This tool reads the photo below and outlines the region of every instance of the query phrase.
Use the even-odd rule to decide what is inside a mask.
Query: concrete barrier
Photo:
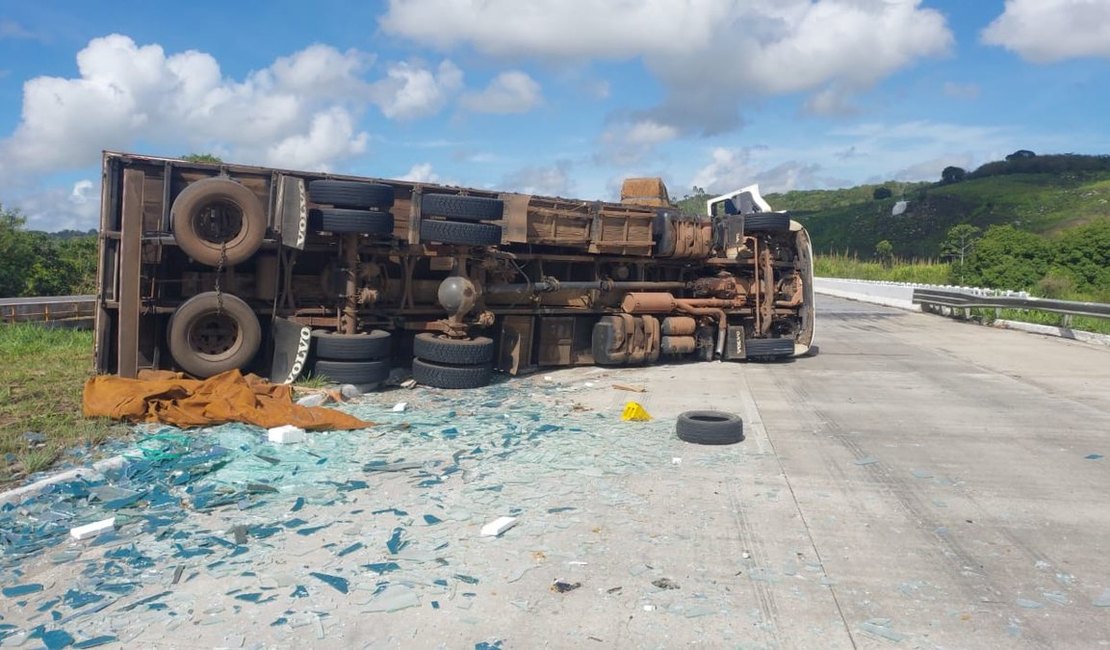
[[[915,285],[903,283],[880,282],[831,278],[814,278],[814,289],[818,293],[854,300],[914,311],[921,311],[920,305],[913,304],[912,299]]]

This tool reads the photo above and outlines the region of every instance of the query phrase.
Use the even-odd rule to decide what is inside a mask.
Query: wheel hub
[[[189,332],[188,340],[191,347],[198,354],[213,358],[225,357],[235,352],[241,343],[241,336],[239,328],[234,319],[224,315],[213,313],[196,320]]]
[[[194,218],[194,231],[206,241],[217,244],[224,244],[233,241],[240,233],[243,227],[243,213],[240,207],[232,201],[220,200],[208,204],[202,209],[197,211]]]

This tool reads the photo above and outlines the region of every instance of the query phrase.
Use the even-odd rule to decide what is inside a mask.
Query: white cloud
[[[625,166],[638,163],[657,146],[679,137],[679,128],[650,119],[639,119],[634,121],[623,121],[613,124],[602,133],[600,140],[602,150],[598,157],[600,162]]]
[[[856,106],[852,104],[844,92],[833,88],[827,88],[811,95],[804,104],[805,112],[816,115],[845,117],[858,114],[859,110]]]
[[[23,118],[10,137],[0,141],[0,175],[55,171],[96,165],[101,149],[130,149],[136,142],[157,148],[155,152],[173,155],[187,151],[216,151],[239,162],[277,163],[283,166],[319,168],[364,150],[367,136],[355,128],[357,113],[369,90],[360,76],[370,57],[356,51],[341,52],[324,45],[313,45],[237,81],[225,78],[212,55],[192,50],[168,56],[160,45],[138,45],[128,36],[116,34],[92,40],[77,56],[78,78],[36,77],[24,83]]]
[[[432,164],[426,162],[416,164],[411,167],[408,172],[401,176],[399,180],[421,183],[438,183],[440,179],[439,175],[434,172]]]
[[[464,94],[460,102],[463,108],[474,112],[499,114],[524,113],[540,105],[543,101],[540,85],[526,73],[514,70],[501,73],[482,91]]]
[[[10,19],[4,18],[0,20],[0,40],[11,39],[36,39],[36,35],[25,28],[17,22]]]
[[[21,196],[12,207],[17,207],[26,219],[25,228],[29,230],[58,231],[67,229],[85,231],[98,228],[100,207],[99,196],[99,183],[91,180],[78,180],[70,188],[56,187],[37,191]]]
[[[943,86],[943,92],[946,96],[958,99],[974,100],[979,97],[981,90],[980,85],[973,83],[968,83],[946,82]]]
[[[528,194],[555,196],[567,196],[570,192],[572,186],[569,175],[570,166],[568,162],[563,161],[551,166],[531,166],[520,169],[506,177],[503,184],[507,190]]]
[[[915,163],[894,173],[892,177],[893,180],[910,182],[919,181],[939,181],[944,167],[955,166],[970,171],[974,168],[975,160],[974,156],[968,152],[960,154],[950,154]]]
[[[333,107],[327,111],[318,113],[313,117],[308,133],[292,135],[271,146],[267,153],[267,164],[282,168],[303,167],[328,171],[331,161],[350,157],[365,152],[368,138],[367,133],[357,133],[350,114],[338,107]]]
[[[690,184],[704,189],[711,194],[725,193],[752,184],[759,184],[762,193],[784,192],[795,189],[810,188],[824,184],[824,180],[818,175],[822,166],[815,164],[807,164],[791,161],[780,163],[766,170],[752,161],[753,148],[733,149],[719,147],[712,150],[710,161],[695,174]]]
[[[677,3],[672,0],[533,0],[526,3],[515,0],[390,0],[388,12],[379,20],[383,31],[446,50],[467,47],[491,56],[576,62],[593,59],[616,61],[638,59],[666,86],[666,99],[647,116],[687,131],[716,133],[739,126],[739,101],[751,97],[823,90],[831,84],[847,94],[864,89],[921,58],[948,53],[954,40],[941,12],[921,6],[921,0],[703,0]]]
[[[1027,60],[1038,63],[1049,63],[1071,58],[1086,57],[1110,57],[1110,3],[1105,0],[1007,0],[1002,14],[983,30],[981,36],[984,43],[1001,46],[1015,52]]]
[[[386,78],[373,84],[370,91],[371,99],[388,119],[411,120],[436,114],[463,85],[463,72],[449,60],[444,60],[434,71],[417,62],[401,62],[394,64],[388,69]]]

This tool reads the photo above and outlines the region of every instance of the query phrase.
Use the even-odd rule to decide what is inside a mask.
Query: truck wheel
[[[501,220],[504,212],[503,200],[483,197],[462,196],[443,194],[426,194],[421,197],[421,215],[436,216],[459,221],[469,221],[473,222]]]
[[[778,213],[768,213],[766,214],[753,214],[745,215],[744,220],[744,230],[748,232],[787,232],[790,228],[790,220],[789,215]]]
[[[447,244],[476,245],[480,246],[500,244],[502,231],[500,226],[490,224],[447,221],[421,220],[420,231],[421,240],[425,242],[437,242]]]
[[[412,370],[413,376],[417,383],[431,387],[450,389],[457,389],[476,388],[488,385],[492,374],[491,367],[487,365],[456,366],[440,364],[416,358],[413,362]]]
[[[180,368],[193,376],[206,378],[228,370],[245,367],[254,357],[259,348],[261,340],[261,329],[257,316],[246,302],[233,295],[205,292],[190,298],[175,311],[170,320],[168,339],[170,353]]]
[[[745,355],[747,359],[780,359],[794,356],[794,340],[786,338],[778,338],[776,339],[747,339],[744,344],[745,348]]]
[[[676,422],[676,432],[679,438],[687,442],[710,445],[720,445],[737,443],[743,440],[743,423],[740,417],[733,414],[717,411],[687,411],[679,415]]]
[[[319,224],[319,230],[335,233],[351,233],[385,235],[392,235],[394,224],[393,215],[389,212],[335,208],[324,208],[310,212],[310,219]],[[319,214],[314,218],[312,213]]]
[[[239,183],[226,178],[209,178],[189,184],[176,198],[171,207],[171,221],[173,234],[178,245],[185,253],[198,262],[211,266],[220,266],[222,257],[223,264],[232,265],[245,261],[259,249],[263,241],[267,225],[265,208],[254,192]]]
[[[314,341],[316,356],[321,359],[346,361],[355,360],[374,360],[388,357],[391,352],[391,333],[381,330],[374,330],[368,333],[360,333],[349,335],[323,330],[317,330],[312,333]]]
[[[317,377],[323,377],[335,383],[361,385],[376,384],[386,380],[390,376],[391,362],[387,359],[383,360],[339,361],[319,359],[314,364],[312,374]]]
[[[427,361],[452,365],[476,365],[489,363],[493,360],[494,344],[493,340],[487,337],[476,337],[472,339],[451,339],[445,336],[430,332],[416,334],[413,344],[413,353],[415,357]]]
[[[371,209],[386,210],[394,205],[394,189],[389,185],[337,180],[316,180],[309,183],[309,197],[312,202],[344,208],[357,209]]]

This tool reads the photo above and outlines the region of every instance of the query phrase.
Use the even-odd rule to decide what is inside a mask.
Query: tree
[[[0,297],[14,297],[24,295],[27,271],[33,265],[34,251],[32,240],[22,229],[25,221],[18,211],[5,209],[0,204]]]
[[[941,181],[946,184],[958,183],[963,181],[968,173],[962,168],[954,166],[948,166],[942,170]]]
[[[966,268],[968,281],[984,286],[1001,289],[1020,290],[1032,288],[1048,271],[1052,253],[1048,243],[1038,235],[1017,229],[1010,225],[1000,226],[995,225],[990,227],[979,241],[967,259]]]
[[[890,188],[884,186],[880,186],[875,189],[873,193],[873,200],[881,200],[891,198],[893,194]]]
[[[892,243],[888,240],[882,240],[877,243],[875,247],[875,254],[885,269],[893,266],[894,253]]]
[[[1072,278],[1076,289],[1086,292],[1110,293],[1110,219],[1102,219],[1067,231],[1055,242],[1053,264],[1058,274],[1066,274]]]
[[[980,229],[969,224],[959,224],[949,229],[946,238],[941,245],[941,256],[952,260],[951,276],[954,283],[961,284],[967,281],[966,259],[972,253],[982,234]]]
[[[1006,156],[1005,159],[1006,161],[1010,161],[1033,158],[1037,156],[1033,151],[1027,150],[1021,149],[1023,150],[1018,150]]]
[[[692,186],[691,191],[675,202],[680,211],[685,214],[689,214],[704,215],[706,210],[706,202],[711,196],[702,187]]]
[[[212,154],[208,153],[202,154],[192,153],[190,154],[182,155],[180,159],[188,162],[212,164],[219,164],[224,163],[222,159]]]

